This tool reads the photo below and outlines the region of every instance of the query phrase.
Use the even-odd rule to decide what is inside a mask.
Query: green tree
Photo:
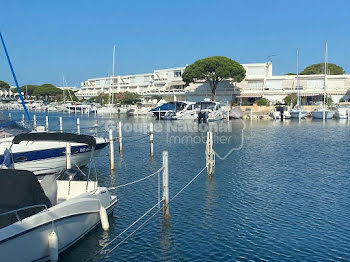
[[[288,95],[283,99],[285,104],[290,105],[292,104],[293,108],[297,103],[298,99],[298,96],[294,93]]]
[[[125,91],[127,92],[117,93],[114,96],[115,99],[114,99],[116,103],[125,104],[134,104],[139,101],[140,101],[138,94],[131,92]]]
[[[225,79],[231,79],[235,82],[241,82],[245,77],[245,70],[242,65],[237,62],[226,57],[220,56],[212,56],[214,57],[209,57],[195,61],[194,63],[186,67],[184,72],[182,75],[183,80],[187,85],[193,82],[200,80],[204,80],[209,83],[211,89],[212,95],[212,100],[215,102],[216,90],[218,83]]]
[[[99,94],[98,96],[92,97],[88,100],[91,102],[100,103],[101,105],[106,104],[107,104],[109,99],[109,95],[107,94],[101,94],[103,93]]]
[[[328,106],[329,106],[333,105],[333,101],[331,97],[331,96],[326,95],[326,97],[325,101]]]
[[[295,73],[289,72],[289,73],[284,74],[286,75],[297,75]]]
[[[264,98],[261,98],[255,101],[258,106],[268,106],[270,105],[270,101],[268,99]]]
[[[10,85],[6,82],[0,80],[0,89],[3,88],[10,88]]]
[[[325,74],[325,64],[323,63],[317,63],[319,64],[314,64],[307,67],[299,74],[303,75]],[[332,75],[340,75],[345,74],[345,72],[343,68],[335,64],[329,63],[327,65],[327,74]]]

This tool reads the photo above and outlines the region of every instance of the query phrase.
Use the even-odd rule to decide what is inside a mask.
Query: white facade
[[[14,93],[10,90],[13,88],[17,88],[13,86],[9,87],[11,88],[1,88],[0,91],[0,100],[14,100],[18,95],[18,93]]]
[[[56,87],[62,90],[77,91],[81,90],[77,87],[75,86],[65,86],[63,87]]]
[[[185,84],[182,80],[182,74],[185,68],[186,67],[179,67],[177,68],[173,68],[160,70],[156,70],[152,73],[121,76],[109,77],[90,79],[81,83],[81,87],[79,91],[76,95],[79,98],[88,98],[96,96],[102,93],[115,93],[128,91],[131,92],[135,92],[141,95],[151,96],[152,95],[164,95],[172,93],[179,94],[183,94],[187,89],[190,90],[197,85],[191,85],[185,89]],[[272,62],[267,63],[243,64],[243,66],[246,70],[246,78],[251,77],[261,79],[268,76],[272,76]]]
[[[130,92],[134,92],[139,94],[143,94],[147,92],[161,90],[169,89],[183,88],[184,84],[181,77],[185,67],[178,67],[180,68],[175,68],[160,70],[156,70],[152,73],[131,75],[100,78],[90,79],[81,83],[81,87],[78,93],[76,94],[78,98],[87,98],[97,96],[102,93],[116,93],[128,91]]]
[[[211,97],[211,91],[208,83],[202,82],[193,83],[186,87],[181,77],[185,67],[180,67],[161,70],[156,70],[152,73],[121,76],[117,76],[113,78],[101,78],[89,79],[81,84],[81,89],[76,94],[78,98],[89,98],[104,93],[113,93],[129,91],[134,92],[146,97],[159,96],[168,101],[178,100],[199,101]],[[289,94],[298,92],[297,75],[287,75],[273,76],[272,71],[272,62],[260,63],[242,64],[246,71],[246,77],[241,83],[233,83],[230,79],[219,82],[216,92],[216,100],[225,103],[228,101],[233,101],[237,103],[252,103],[257,99],[262,97],[266,98],[272,102],[283,102],[283,99]],[[306,102],[311,101],[320,100],[323,95],[324,91],[325,82],[327,95],[332,97],[333,101],[337,103],[340,100],[348,101],[350,98],[350,75],[328,75],[326,80],[324,75],[301,75],[299,78],[301,95]]]

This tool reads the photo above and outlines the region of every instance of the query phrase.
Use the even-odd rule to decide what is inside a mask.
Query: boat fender
[[[54,262],[58,261],[58,240],[57,235],[54,230],[49,234],[48,239],[49,251],[49,255],[50,261]]]
[[[109,229],[109,225],[108,216],[106,210],[102,205],[100,208],[100,212],[99,212],[100,214],[101,224],[104,231],[108,231]]]

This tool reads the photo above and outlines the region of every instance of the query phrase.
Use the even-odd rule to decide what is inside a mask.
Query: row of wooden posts
[[[163,196],[162,200],[163,204],[163,213],[164,217],[169,217],[169,189],[168,166],[168,151],[163,151],[162,155],[162,159],[163,163],[162,168],[163,188],[162,186]],[[214,171],[214,155],[215,153],[213,149],[213,132],[207,132],[206,153],[206,160],[207,172],[208,176],[212,175]],[[114,145],[113,130],[109,128],[109,149],[110,169],[114,171]],[[153,158],[154,156],[154,132],[153,123],[150,123],[149,130],[150,157]],[[66,168],[69,169],[71,168],[71,144],[67,142],[66,147]],[[119,152],[122,153],[123,148],[122,143],[123,139],[122,134],[122,124],[119,120],[118,127],[118,136]],[[49,132],[49,119],[47,115],[45,118],[45,130]],[[59,131],[63,133],[63,124],[62,117],[59,117]],[[77,134],[80,134],[80,120],[78,117],[76,122],[77,130]],[[33,115],[33,125],[35,129],[37,126],[36,115]],[[22,120],[24,124],[24,115],[22,115]]]

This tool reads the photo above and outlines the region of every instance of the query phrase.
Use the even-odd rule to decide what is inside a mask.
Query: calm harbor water
[[[218,130],[214,149],[222,157],[231,152],[225,159],[217,158],[214,176],[210,179],[204,172],[170,204],[170,220],[164,224],[161,212],[120,246],[108,254],[93,256],[99,250],[157,202],[157,176],[140,183],[116,190],[119,202],[109,219],[110,231],[106,234],[99,226],[61,256],[61,261],[85,261],[94,256],[95,261],[350,261],[350,181],[349,177],[350,157],[350,125],[345,121],[330,120],[325,123],[321,121],[304,120],[300,123],[288,120],[284,122],[264,121],[246,121],[244,131],[242,123],[231,121],[229,130]],[[169,150],[169,176],[170,198],[174,195],[205,166],[205,144],[200,141],[205,127],[197,131],[198,124],[191,121],[185,129],[180,122],[158,121],[122,116],[118,119],[100,118],[77,115],[81,120],[82,131],[91,131],[98,119],[99,131],[114,127],[119,120],[131,130],[124,130],[123,154],[119,155],[116,148],[114,174],[109,174],[108,147],[96,158],[100,184],[107,186],[123,184],[143,177],[161,168],[162,150]],[[64,130],[75,131],[76,115],[50,113],[50,128],[58,130],[58,116],[64,116]],[[152,161],[149,156],[149,142],[144,130],[134,127],[153,121],[160,132],[155,132],[154,141],[155,156]],[[44,123],[45,113],[37,113],[38,122]],[[105,250],[117,245],[135,227]],[[12,112],[13,118],[20,119],[22,112]],[[241,145],[243,132],[243,147],[239,150],[231,150]],[[225,142],[223,137],[231,138]]]

